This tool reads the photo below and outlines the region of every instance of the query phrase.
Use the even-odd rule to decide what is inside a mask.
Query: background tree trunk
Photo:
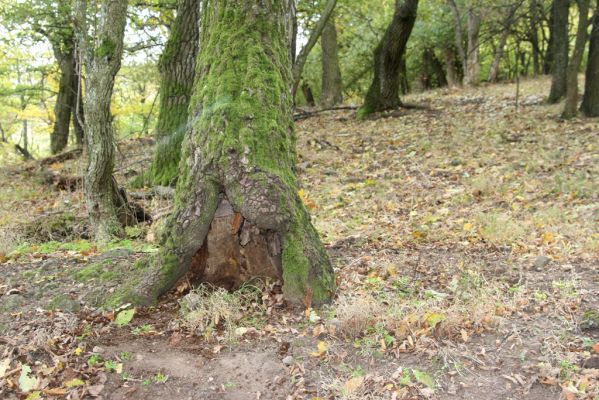
[[[599,1],[593,18],[593,24],[590,39],[587,67],[585,77],[585,89],[581,106],[581,110],[586,117],[595,117],[599,116]]]
[[[75,68],[72,48],[66,53],[59,52],[55,49],[55,56],[59,63],[60,75],[58,92],[54,109],[55,119],[53,130],[50,137],[51,143],[51,153],[56,154],[63,150],[68,145],[69,130],[71,119],[72,107],[74,103],[75,94],[73,90],[75,74]]]
[[[467,55],[464,46],[465,41],[464,36],[462,25],[461,17],[457,3],[453,0],[448,0],[448,4],[452,13],[454,21],[454,26],[455,42],[459,57],[462,64],[462,70],[464,74],[467,70]]]
[[[294,99],[300,83],[303,69],[308,58],[310,52],[317,42],[326,26],[328,20],[332,14],[338,0],[328,0],[319,19],[309,36],[307,43],[302,48],[297,56],[294,60],[292,68],[293,81],[292,86],[292,92]],[[293,44],[293,37],[291,42]]]
[[[283,293],[291,302],[322,303],[330,299],[335,286],[333,272],[329,259],[298,193],[296,170],[295,138],[292,115],[293,98],[290,89],[292,78],[289,48],[291,30],[287,20],[289,9],[288,3],[277,0],[263,0],[258,8],[253,0],[231,0],[226,1],[204,1],[200,39],[201,45],[197,61],[198,74],[190,107],[194,118],[185,137],[174,211],[163,231],[162,249],[155,261],[152,272],[144,276],[134,290],[142,304],[152,302],[175,285],[188,271],[201,279],[233,289],[250,276],[268,276],[283,277]]]
[[[541,72],[540,58],[541,52],[539,41],[538,28],[539,30],[539,5],[537,0],[530,0],[529,6],[530,20],[529,27],[530,31],[529,35],[532,49],[533,65],[534,76],[538,76]]]
[[[478,85],[480,81],[480,49],[479,38],[481,19],[479,12],[472,7],[468,11],[468,16],[467,23],[468,29],[467,60],[464,78],[464,85]]]
[[[149,174],[149,180],[152,184],[166,186],[175,184],[178,173],[178,166],[181,154],[181,145],[186,129],[189,105],[195,74],[195,65],[199,44],[200,1],[195,0],[181,0],[177,12],[167,43],[159,61],[159,67],[161,79],[160,88],[160,109],[155,133],[157,144],[152,165]]]
[[[553,104],[559,102],[566,94],[567,83],[566,74],[567,76],[568,56],[569,49],[568,30],[569,0],[554,0],[552,6],[551,48],[552,65],[551,63],[552,82],[548,102]]]
[[[397,108],[402,104],[399,97],[401,60],[403,56],[416,19],[418,4],[418,0],[397,0],[393,18],[384,35],[374,52],[374,78],[365,97],[363,105],[358,112],[358,117],[363,118],[374,112],[378,112]]]
[[[517,3],[510,7],[506,16],[502,24],[502,30],[500,38],[490,69],[489,74],[488,81],[493,83],[497,82],[498,79],[500,63],[503,56],[506,43],[511,31],[512,26],[514,22],[515,14],[520,4]]]
[[[575,46],[568,65],[567,74],[567,82],[566,97],[564,107],[562,114],[562,118],[571,118],[576,115],[578,103],[578,74],[582,60],[588,36],[588,22],[589,0],[577,0],[579,16]]]
[[[85,141],[84,126],[84,122],[85,120],[84,115],[83,92],[83,78],[81,74],[81,67],[77,58],[77,52],[75,52],[75,78],[73,81],[73,88],[74,96],[72,110],[72,118],[76,142],[77,146],[83,146]]]
[[[460,85],[460,79],[457,70],[456,66],[455,53],[454,49],[451,47],[447,47],[445,50],[445,60],[446,74],[447,82],[449,87],[456,87]]]
[[[322,79],[321,106],[325,108],[329,108],[343,102],[343,91],[341,73],[339,63],[338,53],[337,36],[334,15],[331,15],[321,34],[322,62]]]
[[[85,123],[85,130],[89,160],[84,185],[85,198],[91,226],[96,239],[104,241],[123,234],[123,226],[135,222],[135,218],[124,194],[118,187],[113,175],[115,143],[110,107],[115,77],[120,68],[123,49],[123,41],[126,22],[127,0],[103,0],[93,36],[99,40],[90,40],[87,21],[87,0],[77,0],[76,20],[79,25],[79,45],[86,61],[86,79],[84,103]]]

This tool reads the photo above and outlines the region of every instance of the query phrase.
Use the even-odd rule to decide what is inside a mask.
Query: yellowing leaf
[[[65,386],[70,388],[74,387],[81,386],[85,385],[85,382],[83,380],[76,378],[65,383]]]
[[[25,400],[34,400],[41,399],[41,392],[39,391],[36,391],[32,392],[27,396]]]
[[[345,395],[351,394],[357,391],[363,383],[364,379],[363,375],[358,377],[354,377],[348,380],[344,385],[343,390]]]
[[[425,315],[425,321],[428,326],[432,328],[435,328],[437,324],[441,322],[446,318],[444,314],[442,314],[434,312],[430,312]]]
[[[550,243],[550,242],[554,241],[554,235],[550,232],[545,232],[541,235],[541,239],[544,244]]]
[[[312,356],[317,357],[321,357],[326,354],[328,349],[328,345],[323,341],[319,341],[317,345],[317,349],[316,351],[311,353]]]
[[[115,322],[118,327],[123,327],[129,324],[133,318],[135,313],[135,309],[128,309],[122,311],[118,313],[116,317]]]

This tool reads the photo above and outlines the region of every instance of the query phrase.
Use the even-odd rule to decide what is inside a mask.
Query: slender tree
[[[563,118],[571,118],[576,115],[578,103],[578,74],[582,60],[584,51],[588,37],[588,22],[589,0],[577,0],[579,18],[575,44],[572,54],[570,58],[567,70],[567,85],[564,108],[562,115]]]
[[[462,64],[462,70],[464,74],[467,70],[467,61],[468,57],[464,45],[465,42],[463,29],[462,24],[460,11],[457,4],[455,0],[447,0],[447,4],[448,4],[452,14],[454,22],[455,43],[459,58]]]
[[[326,108],[340,104],[343,100],[343,92],[341,73],[339,62],[338,54],[337,35],[334,15],[331,15],[321,34],[322,62],[322,78],[321,105]]]
[[[330,261],[298,193],[295,142],[292,112],[290,45],[292,24],[288,1],[263,0],[258,7],[252,0],[203,0],[200,45],[196,69],[198,73],[190,106],[191,118],[184,140],[174,210],[163,230],[162,249],[152,265],[153,270],[136,283],[133,291],[141,303],[151,302],[174,286],[191,268],[200,278],[234,288],[250,276],[279,276],[284,280],[283,291],[289,301],[319,304],[331,298],[335,283]]]
[[[316,44],[327,24],[327,23],[335,8],[337,0],[327,0],[322,13],[319,19],[310,33],[307,43],[302,47],[296,58],[294,53],[292,56],[293,62],[292,72],[293,78],[292,91],[294,98],[298,89],[305,64],[311,51]],[[293,10],[290,14],[292,17],[291,27],[297,28],[296,22],[294,21],[295,17]],[[295,31],[293,37],[290,43],[290,49],[295,50]],[[293,5],[293,0],[289,2]]]
[[[566,74],[567,76],[568,56],[569,49],[568,42],[568,30],[569,0],[553,0],[551,20],[552,21],[551,30],[551,56],[552,62],[551,66],[552,82],[550,92],[548,99],[548,103],[558,103],[566,94],[567,83]]]
[[[160,88],[160,109],[155,134],[157,142],[154,158],[149,174],[149,181],[154,184],[163,185],[173,185],[176,181],[181,151],[181,143],[186,130],[189,104],[195,75],[195,65],[199,44],[199,11],[200,3],[196,0],[181,0],[178,7],[176,17],[171,29],[170,35],[159,61],[159,67],[161,79]]]
[[[480,84],[480,36],[481,18],[480,11],[475,8],[475,6],[470,6],[467,13],[467,61],[464,76],[464,84],[474,86]]]
[[[373,62],[374,72],[373,80],[365,97],[364,102],[358,113],[359,118],[363,118],[372,113],[397,108],[402,104],[399,97],[400,79],[399,72],[402,58],[416,19],[418,4],[418,0],[396,0],[393,18],[380,42],[374,52]]]
[[[116,73],[120,70],[127,9],[127,0],[103,0],[99,6],[99,11],[93,25],[88,23],[89,15],[95,15],[96,9],[88,6],[87,0],[75,0],[75,7],[79,50],[85,62],[86,74],[84,104],[86,139],[89,159],[84,186],[85,198],[91,226],[96,238],[100,240],[107,240],[114,236],[123,234],[123,226],[135,222],[135,217],[122,190],[120,190],[113,175],[115,142],[110,107]]]
[[[590,39],[588,58],[585,79],[585,88],[581,108],[581,110],[586,117],[595,117],[599,116],[599,1],[594,14]]]
[[[501,36],[490,68],[488,80],[490,82],[497,82],[499,74],[499,69],[500,63],[504,53],[504,49],[508,38],[511,32],[512,26],[515,21],[516,13],[521,3],[515,3],[509,7],[507,12],[502,22]]]

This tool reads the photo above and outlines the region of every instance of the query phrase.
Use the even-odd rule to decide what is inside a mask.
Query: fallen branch
[[[79,157],[82,153],[83,149],[80,147],[64,152],[60,153],[56,155],[44,158],[39,161],[41,166],[45,166],[66,161]]]
[[[171,187],[165,186],[154,186],[149,190],[145,192],[130,192],[129,196],[134,199],[150,199],[154,197],[158,197],[169,200],[175,198],[175,189]]]
[[[352,110],[355,110],[359,108],[358,106],[337,106],[339,107],[334,107],[323,109],[311,111],[308,111],[298,110],[301,111],[293,115],[294,121],[296,121],[306,119],[326,111]]]
[[[18,144],[15,144],[15,148],[17,152],[21,154],[25,160],[34,160],[34,158],[29,151]]]

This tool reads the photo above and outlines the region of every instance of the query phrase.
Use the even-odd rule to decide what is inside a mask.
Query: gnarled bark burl
[[[283,293],[289,301],[299,303],[308,298],[315,304],[326,302],[332,295],[335,285],[334,276],[330,261],[298,193],[291,88],[292,79],[289,47],[292,25],[287,2],[264,0],[259,6],[251,0],[203,0],[200,38],[201,46],[197,61],[197,75],[190,107],[189,127],[183,145],[174,211],[163,229],[161,250],[147,273],[136,283],[132,291],[139,303],[150,303],[173,287],[192,267],[202,280],[233,288],[250,276],[266,276],[283,277]]]

